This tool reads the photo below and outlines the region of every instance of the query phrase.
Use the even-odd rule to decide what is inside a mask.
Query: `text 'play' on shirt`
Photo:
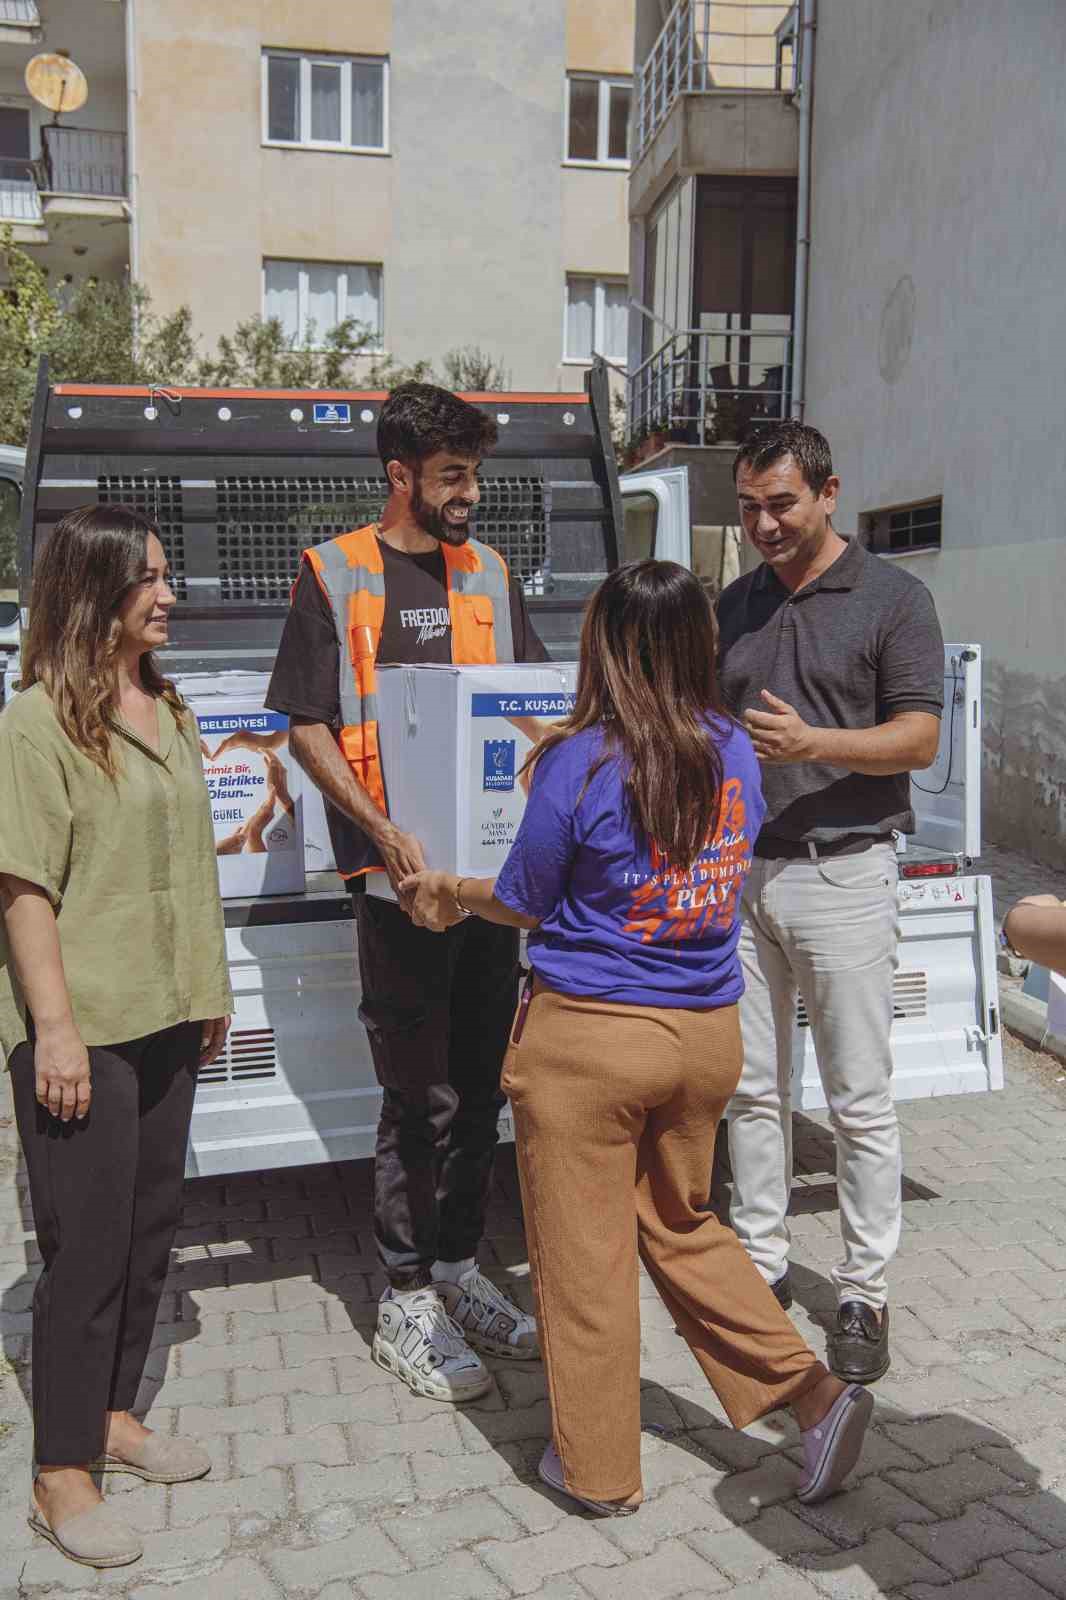
[[[496,882],[495,893],[505,905],[540,922],[528,941],[528,957],[539,978],[559,992],[645,1006],[709,1009],[734,1003],[744,990],[738,956],[741,893],[764,812],[758,766],[747,732],[724,720],[708,720],[708,731],[721,753],[724,775],[719,824],[688,873],[676,873],[642,837],[630,817],[621,758],[613,755],[588,779],[604,744],[599,728],[579,733],[553,747],[536,763],[529,800],[515,842]]]

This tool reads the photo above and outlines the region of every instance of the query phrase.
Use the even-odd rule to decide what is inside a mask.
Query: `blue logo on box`
[[[513,791],[515,784],[515,762],[516,744],[514,740],[485,740],[483,744],[484,755],[483,774],[483,791]]]
[[[351,408],[349,403],[341,402],[318,402],[313,404],[313,420],[315,424],[351,425]]]

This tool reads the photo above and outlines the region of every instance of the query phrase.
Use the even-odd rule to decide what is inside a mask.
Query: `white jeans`
[[[836,1143],[837,1186],[845,1259],[831,1272],[840,1300],[856,1299],[879,1308],[886,1299],[885,1269],[898,1247],[901,1224],[901,1147],[891,1088],[892,977],[898,960],[897,866],[893,846],[885,842],[860,853],[817,860],[754,859],[743,899],[744,922],[739,949],[747,989],[739,1005],[745,1056],[740,1084],[728,1110],[730,1155],[734,1181],[731,1223],[764,1277],[772,1283],[786,1270],[790,1237],[786,1222],[792,1175],[791,1100],[792,1046],[798,988],[809,1018]]]

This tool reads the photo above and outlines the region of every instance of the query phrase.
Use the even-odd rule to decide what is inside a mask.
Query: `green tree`
[[[0,260],[6,268],[7,292],[0,300],[0,442],[26,443],[39,357],[47,354],[52,381],[188,386],[271,388],[392,388],[403,381],[438,381],[431,361],[422,359],[404,366],[374,351],[375,334],[352,318],[317,339],[312,325],[298,344],[289,339],[278,320],[253,316],[219,339],[213,355],[201,352],[188,306],[164,316],[154,312],[149,292],[137,283],[88,280],[73,289],[55,288],[32,255],[14,243],[11,228],[0,229]],[[443,381],[455,390],[486,391],[508,388],[511,378],[499,361],[474,346],[451,349],[443,358]]]
[[[445,354],[442,361],[445,385],[454,390],[476,393],[505,391],[511,388],[511,375],[500,362],[475,345],[452,349]]]
[[[219,337],[215,356],[198,361],[195,371],[195,382],[212,387],[287,388],[341,388],[357,386],[352,362],[369,354],[375,334],[352,318],[329,330],[320,343],[316,343],[314,324],[308,326],[303,342],[295,345],[288,339],[279,320],[253,317],[239,324],[233,334]]]
[[[71,290],[53,288],[46,274],[30,254],[13,243],[10,227],[0,230],[0,254],[8,280],[7,295],[0,299],[0,441],[17,444],[26,442],[39,357],[48,355],[52,381],[151,384],[194,382],[199,358],[187,307],[163,318],[152,313],[149,293],[137,284],[88,280]]]
[[[17,546],[19,515],[18,493],[14,485],[4,480],[0,485],[0,589],[17,587]]]

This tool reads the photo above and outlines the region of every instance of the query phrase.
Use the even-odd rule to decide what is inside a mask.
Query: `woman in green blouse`
[[[30,1505],[30,1525],[70,1557],[91,1566],[123,1565],[142,1554],[140,1536],[100,1496],[91,1473],[126,1471],[153,1482],[174,1483],[204,1475],[211,1461],[200,1445],[148,1431],[131,1413],[146,1361],[178,1216],[197,1070],[222,1051],[231,1006],[210,808],[194,718],[159,671],[151,652],[167,643],[167,619],[173,602],[162,544],[150,524],[127,507],[101,506],[77,510],[60,520],[36,562],[21,693],[0,716],[0,1038],[8,1061],[43,1265],[34,1298],[33,1383],[36,1470]]]

